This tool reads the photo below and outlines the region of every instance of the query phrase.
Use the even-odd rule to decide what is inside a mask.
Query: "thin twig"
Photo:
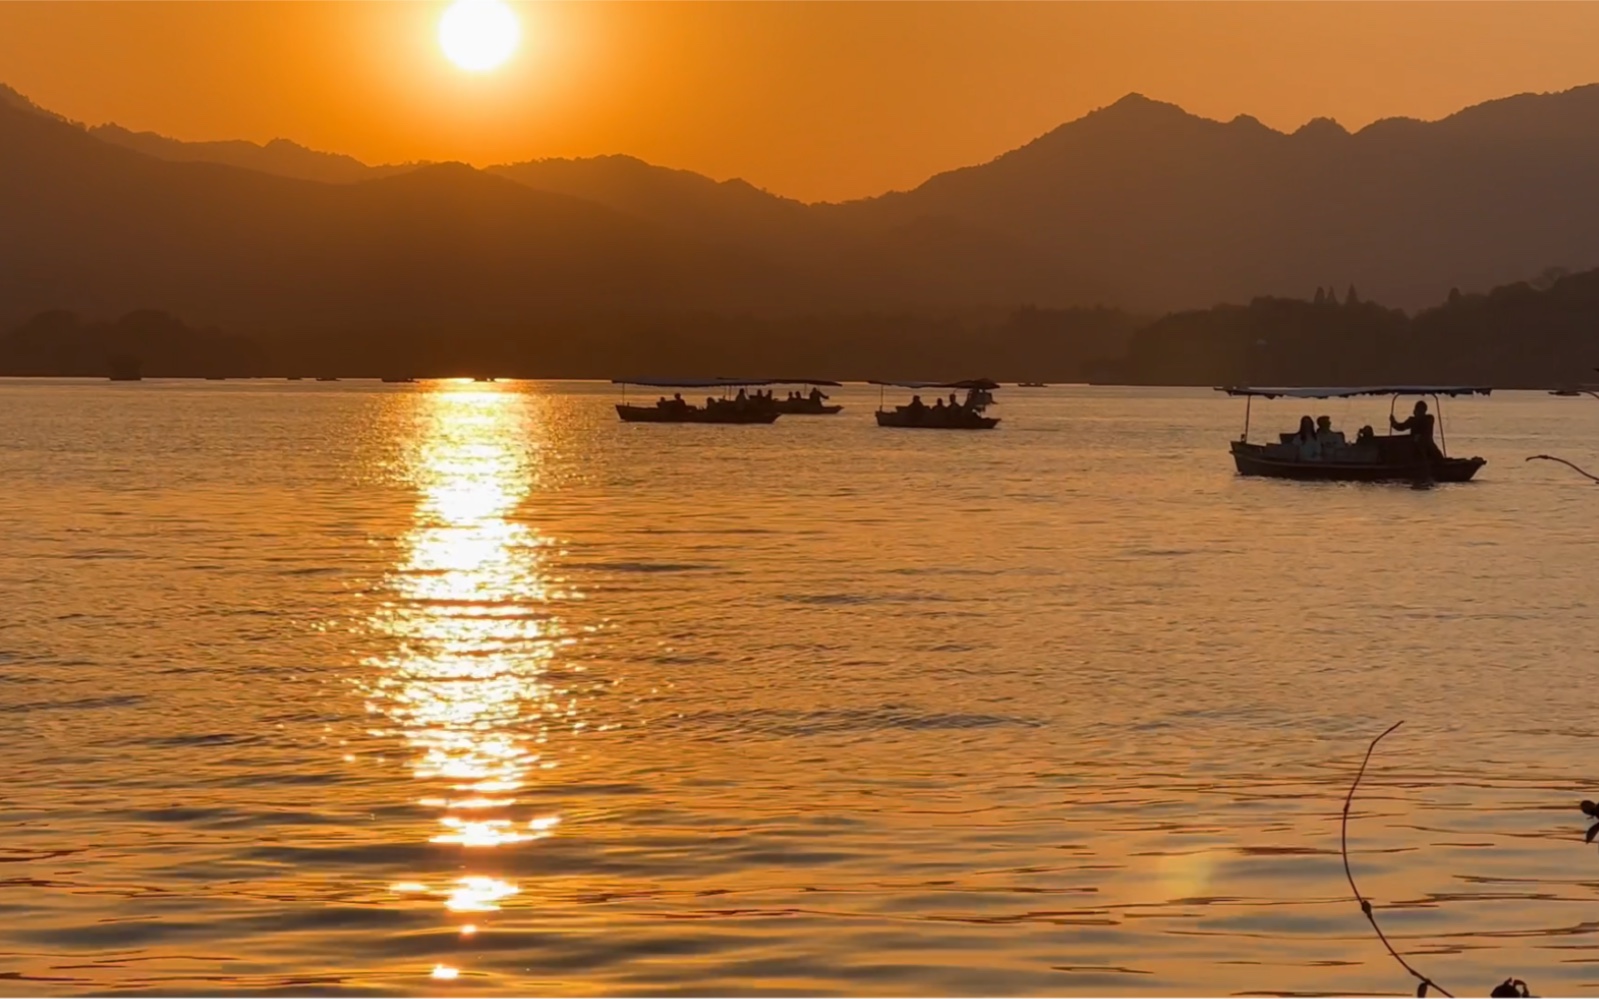
[[[1537,460],[1547,460],[1566,465],[1592,481],[1599,483],[1599,477],[1590,473],[1573,463],[1565,459],[1550,455],[1544,454],[1527,457],[1526,461]]]
[[[1345,873],[1354,896],[1379,939],[1390,955],[1412,976],[1429,989],[1452,999],[1452,994],[1411,966],[1394,948],[1376,921],[1372,905],[1360,892],[1355,882],[1350,865],[1347,844],[1347,836],[1350,807],[1376,745],[1385,737],[1405,723],[1400,720],[1372,740],[1349,791],[1343,808],[1341,830],[1341,851]]]

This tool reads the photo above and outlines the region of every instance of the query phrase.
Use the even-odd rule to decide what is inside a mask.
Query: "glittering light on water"
[[[497,911],[500,907],[499,902],[518,893],[517,887],[501,879],[481,876],[468,876],[459,880],[458,885],[449,895],[446,906],[452,912],[478,912]]]
[[[392,640],[393,654],[369,661],[366,699],[394,723],[384,737],[401,737],[413,748],[412,775],[430,785],[419,803],[438,812],[432,843],[463,847],[462,860],[552,835],[560,817],[518,815],[518,792],[549,764],[538,745],[549,719],[575,713],[569,692],[549,681],[558,651],[567,645],[552,603],[570,594],[557,593],[545,565],[550,543],[531,526],[514,518],[537,474],[536,451],[528,448],[527,398],[514,391],[443,382],[435,390],[414,398],[429,410],[411,467],[420,491],[414,526],[404,539],[406,555],[388,579],[390,597],[371,619],[373,629]],[[453,913],[491,912],[520,891],[515,883],[496,877],[469,874],[433,892],[416,882],[393,888],[400,893],[429,892]],[[434,978],[454,977],[456,970],[440,964]],[[477,933],[476,923],[460,927],[462,937]]]

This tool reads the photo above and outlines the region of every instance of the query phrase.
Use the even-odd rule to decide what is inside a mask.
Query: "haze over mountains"
[[[52,309],[105,318],[148,307],[245,335],[445,335],[638,327],[645,317],[750,316],[767,323],[827,315],[920,314],[1105,305],[1144,315],[1271,295],[1305,297],[1318,286],[1357,284],[1365,298],[1410,309],[1438,303],[1454,288],[1482,290],[1558,268],[1599,267],[1599,84],[1556,94],[1514,96],[1467,109],[1435,123],[1391,118],[1351,134],[1327,119],[1281,134],[1246,116],[1222,124],[1133,94],[984,164],[937,175],[914,190],[840,204],[803,205],[735,180],[722,182],[622,156],[543,160],[477,170],[457,163],[372,166],[284,141],[190,143],[106,125],[86,129],[2,90],[0,94],[0,328]]]

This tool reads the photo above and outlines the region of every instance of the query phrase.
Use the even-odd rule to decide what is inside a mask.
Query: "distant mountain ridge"
[[[104,141],[160,159],[178,162],[205,162],[229,165],[284,177],[330,183],[352,183],[402,173],[427,164],[370,166],[350,156],[316,151],[285,139],[274,139],[264,145],[242,140],[189,142],[168,138],[152,132],[134,132],[109,123],[88,128],[89,133]]]
[[[1109,304],[1148,313],[1356,283],[1370,298],[1412,309],[1439,302],[1451,288],[1480,289],[1533,277],[1554,266],[1580,271],[1599,263],[1599,85],[1553,94],[1526,94],[1477,105],[1435,122],[1387,118],[1352,133],[1326,118],[1283,133],[1243,115],[1221,123],[1133,94],[987,162],[939,174],[913,189],[837,204],[803,204],[736,180],[720,181],[622,156],[538,160],[477,170],[458,164],[372,166],[286,141],[186,143],[109,124],[86,129],[0,87],[0,220],[13,224],[15,269],[0,276],[0,321],[51,308],[119,312],[157,306],[209,324],[291,323],[302,329],[455,321],[526,323],[547,315],[669,309],[810,312]]]

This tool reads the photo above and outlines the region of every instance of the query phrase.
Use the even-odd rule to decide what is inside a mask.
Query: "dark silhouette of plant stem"
[[[1452,994],[1410,965],[1393,947],[1375,919],[1372,905],[1359,891],[1351,870],[1347,846],[1347,836],[1350,807],[1373,752],[1380,741],[1403,724],[1401,719],[1372,740],[1346,798],[1342,812],[1341,835],[1341,851],[1344,869],[1352,892],[1377,936],[1390,955],[1412,976],[1420,983],[1417,994],[1424,997],[1429,989],[1452,999]]]
[[[1550,455],[1544,454],[1527,457],[1526,461],[1537,460],[1547,460],[1566,465],[1596,483],[1599,483],[1599,477],[1590,473],[1573,463],[1565,459]]]

